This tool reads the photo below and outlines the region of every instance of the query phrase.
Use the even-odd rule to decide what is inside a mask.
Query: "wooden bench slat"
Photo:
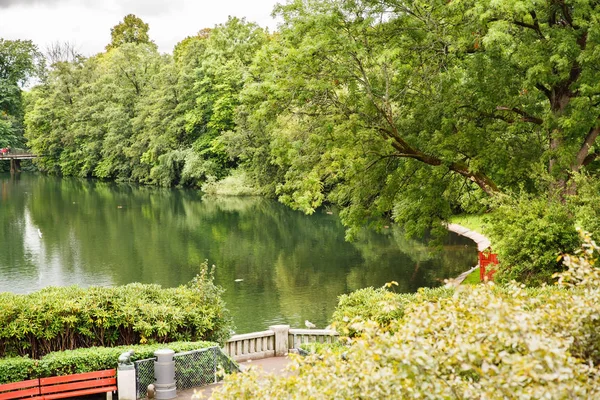
[[[45,395],[46,394],[71,391],[90,388],[103,389],[108,386],[112,386],[116,385],[116,378],[112,377],[114,378],[97,379],[86,381],[82,381],[46,386],[41,386],[41,393]]]
[[[103,393],[115,391],[117,390],[117,386],[113,386],[111,387],[99,388],[82,390],[53,394],[43,396],[44,399],[48,400],[65,398],[74,397],[92,394],[99,393]]]
[[[36,387],[24,390],[19,390],[8,393],[4,393],[0,394],[0,400],[22,399],[25,398],[29,399],[30,398],[40,398],[38,397],[30,397],[33,396],[40,395],[40,392],[39,387]]]
[[[37,386],[39,386],[39,379],[33,379],[31,380],[24,381],[18,382],[5,384],[1,384],[0,387],[0,392],[2,392],[19,389],[32,387]]]
[[[116,371],[117,370],[113,369],[106,370],[93,372],[76,374],[63,376],[59,376],[47,378],[41,378],[39,383],[43,386],[59,383],[73,382],[76,381],[93,379],[97,378],[112,377],[116,376]]]

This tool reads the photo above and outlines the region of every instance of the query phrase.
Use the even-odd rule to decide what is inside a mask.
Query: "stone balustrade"
[[[238,362],[242,362],[253,359],[254,360],[277,356],[284,356],[292,349],[296,348],[303,343],[332,343],[337,341],[338,333],[333,330],[321,329],[290,329],[290,325],[275,325],[269,327],[269,330],[237,335],[232,336],[226,343],[223,349],[225,353]]]

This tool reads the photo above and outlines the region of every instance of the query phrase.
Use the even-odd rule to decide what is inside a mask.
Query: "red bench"
[[[107,400],[112,399],[113,392],[117,390],[116,369],[53,377],[36,379],[14,383],[0,385],[0,400],[24,399],[26,400],[35,399],[46,400],[77,397],[91,394],[102,393],[106,393]]]
[[[42,397],[46,400],[75,397],[92,394],[101,393],[106,393],[107,400],[112,399],[112,393],[117,390],[116,369],[93,372],[47,378],[40,378],[40,389]]]
[[[0,400],[21,399],[41,399],[40,392],[40,384],[39,379],[30,380],[7,384],[0,385]]]

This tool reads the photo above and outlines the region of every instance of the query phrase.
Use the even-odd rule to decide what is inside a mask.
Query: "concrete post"
[[[154,363],[154,372],[156,381],[155,384],[155,399],[171,399],[176,398],[176,391],[175,372],[174,351],[169,349],[161,349],[153,353],[157,359]]]
[[[275,352],[275,356],[286,356],[289,350],[289,345],[288,340],[290,325],[275,325],[268,328],[275,333],[275,342],[274,346]]]
[[[136,373],[134,364],[131,362],[130,358],[133,354],[133,350],[120,355],[118,360],[117,377],[117,385],[119,397],[120,400],[136,400],[137,396],[136,379]]]

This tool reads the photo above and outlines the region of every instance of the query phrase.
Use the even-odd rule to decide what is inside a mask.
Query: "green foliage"
[[[577,225],[584,230],[590,232],[596,240],[600,240],[600,206],[600,181],[597,177],[582,175],[577,175],[574,180],[577,190],[576,194],[569,197],[568,202],[573,211]]]
[[[46,377],[72,374],[96,371],[106,369],[116,368],[118,364],[118,359],[119,355],[129,350],[133,350],[134,354],[131,359],[135,361],[154,357],[154,351],[161,349],[168,348],[176,352],[182,352],[215,346],[219,345],[214,342],[201,342],[176,342],[148,345],[139,345],[110,347],[95,347],[57,352],[50,353],[40,359],[37,368],[37,375],[40,377]]]
[[[10,357],[8,358],[0,359],[0,384],[15,382],[31,379],[36,376],[38,361],[25,357]]]
[[[87,59],[80,57],[54,64],[45,81],[32,90],[28,100],[26,123],[28,140],[33,151],[41,156],[36,162],[41,171],[66,175],[155,184],[168,187],[177,185],[199,187],[207,180],[217,180],[225,177],[236,164],[236,160],[229,156],[219,138],[222,132],[236,128],[235,112],[244,78],[255,53],[266,40],[266,32],[258,26],[236,18],[186,39],[176,46],[173,56],[159,54],[156,47],[147,37],[148,26],[135,16],[129,15],[112,30],[113,41],[106,52]]]
[[[210,179],[202,185],[202,191],[207,194],[213,195],[234,196],[253,196],[258,194],[257,190],[249,185],[247,176],[241,170],[236,170],[229,176],[217,181],[213,179]]]
[[[461,284],[466,285],[473,285],[481,283],[480,274],[480,272],[478,268],[477,268],[466,277]]]
[[[316,355],[296,359],[291,368],[292,373],[286,376],[264,376],[252,371],[227,377],[223,386],[211,395],[216,399],[255,398],[311,398],[318,399],[341,398],[423,398],[427,399],[474,398],[502,399],[507,398],[553,398],[590,399],[600,397],[600,371],[598,367],[599,355],[600,271],[595,264],[598,247],[588,239],[583,250],[578,256],[566,257],[568,271],[560,275],[559,286],[525,290],[520,285],[512,284],[501,290],[492,284],[459,287],[454,294],[434,301],[417,294],[414,302],[404,307],[404,316],[391,324],[391,329],[383,328],[373,321],[363,321],[362,335],[353,339],[342,357],[326,350]]]
[[[321,354],[327,351],[331,351],[340,354],[344,352],[347,346],[340,341],[333,343],[304,343],[300,345],[300,349],[301,349],[309,353]]]
[[[38,378],[89,372],[113,368],[117,368],[119,355],[130,350],[134,350],[133,361],[143,359],[152,358],[154,351],[165,348],[173,349],[176,353],[210,347],[219,345],[214,342],[172,342],[163,344],[122,346],[112,347],[95,347],[49,353],[39,360],[32,359],[28,357],[16,357],[0,359],[0,384]]]
[[[9,146],[20,147],[24,145],[23,134],[23,118],[24,112],[21,85],[25,84],[31,78],[42,75],[44,67],[43,58],[37,48],[31,41],[19,40],[7,40],[0,38],[0,148]]]
[[[489,219],[486,214],[461,214],[457,215],[454,215],[449,218],[449,222],[458,224],[476,232],[483,234],[485,234],[487,228],[485,219]]]
[[[566,188],[570,172],[587,168],[595,153],[596,124],[600,112],[598,74],[595,65],[598,61],[597,11],[589,0],[560,9],[550,3],[474,0],[455,2],[332,1],[326,0],[308,1],[296,0],[275,9],[283,22],[278,33],[258,52],[242,92],[237,129],[224,137],[231,154],[239,158],[262,190],[294,208],[311,213],[323,203],[333,203],[341,208],[340,216],[352,236],[363,226],[382,227],[392,219],[405,226],[408,233],[418,235],[432,227],[441,232],[440,223],[457,210],[481,212],[481,197],[520,188],[537,195],[540,171],[549,170],[556,187]]]
[[[384,288],[366,288],[358,290],[346,295],[341,295],[337,306],[332,317],[332,326],[343,335],[353,337],[360,334],[364,321],[370,320],[375,322],[384,330],[389,328],[393,322],[401,318],[407,305],[417,300],[435,301],[452,295],[452,290],[445,288],[428,289],[424,288],[419,290],[419,294],[400,294],[392,292]]]
[[[145,44],[150,44],[151,42],[148,34],[149,26],[148,24],[143,22],[143,20],[133,14],[129,14],[124,17],[123,21],[111,28],[111,43],[105,47],[107,51],[118,47],[126,43]]]
[[[208,340],[223,342],[228,338],[231,327],[231,318],[221,297],[222,289],[214,285],[212,275],[204,264],[199,275],[186,286],[166,290],[157,285],[145,285],[137,283],[119,287],[93,287],[85,289],[77,287],[50,287],[28,295],[5,293],[0,294],[0,300],[3,306],[0,312],[0,356],[25,355],[37,358],[54,351],[96,346],[111,346],[151,343],[165,343],[173,341]]]
[[[529,284],[549,283],[553,274],[563,269],[560,256],[573,251],[579,246],[579,238],[575,226],[575,221],[567,206],[553,198],[533,198],[529,196],[523,195],[516,198],[505,197],[490,216],[487,232],[493,245],[493,251],[497,253],[501,264],[495,279],[506,282],[514,279]]]

